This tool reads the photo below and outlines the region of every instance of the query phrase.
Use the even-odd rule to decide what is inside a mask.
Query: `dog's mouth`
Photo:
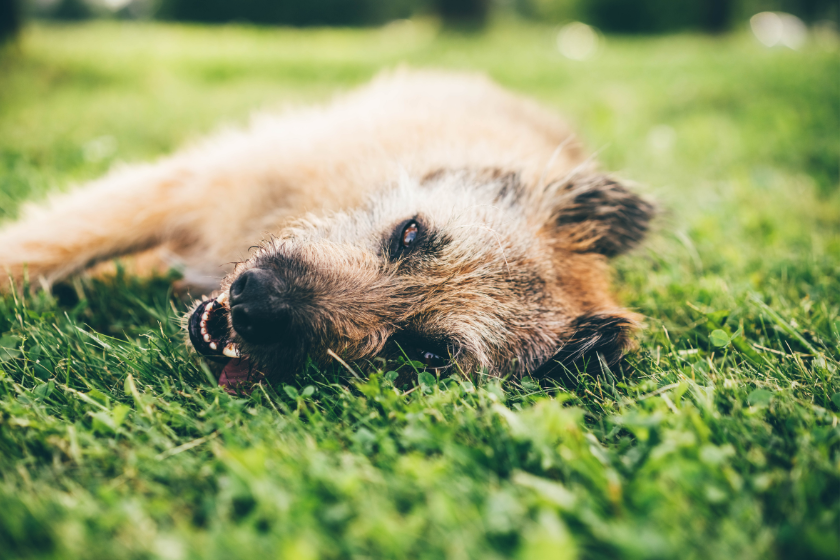
[[[226,305],[228,295],[224,293],[217,298],[207,300],[199,304],[189,319],[188,331],[193,346],[198,353],[206,357],[218,359],[223,358],[240,358],[240,352],[238,346],[229,336],[229,310]]]
[[[188,330],[192,345],[199,354],[209,359],[225,364],[218,379],[218,384],[233,395],[241,391],[249,393],[254,383],[264,377],[260,373],[254,370],[248,356],[241,354],[238,345],[229,336],[229,309],[227,305],[228,293],[224,293],[217,298],[206,300],[199,304],[189,319]]]

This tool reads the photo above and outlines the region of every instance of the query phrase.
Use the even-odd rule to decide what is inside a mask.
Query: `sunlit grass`
[[[0,547],[4,557],[121,558],[257,557],[530,558],[742,558],[837,557],[840,516],[840,379],[840,202],[838,192],[840,109],[837,102],[838,47],[811,44],[798,51],[765,48],[745,34],[722,37],[607,38],[594,59],[569,61],[556,51],[555,29],[506,25],[482,35],[445,35],[422,23],[375,30],[289,30],[106,24],[28,29],[19,45],[0,52],[0,220],[14,218],[21,202],[98,175],[119,162],[151,159],[220,126],[244,122],[252,111],[321,99],[399,64],[479,70],[562,111],[604,163],[662,202],[667,211],[649,245],[618,262],[614,281],[623,301],[647,317],[639,352],[623,367],[571,386],[545,390],[531,380],[495,382],[477,375],[393,386],[395,363],[357,383],[341,367],[303,371],[296,386],[264,386],[249,397],[235,398],[214,387],[208,370],[184,350],[166,279],[76,282],[82,301],[68,308],[43,293],[24,301],[7,296],[0,304]]]

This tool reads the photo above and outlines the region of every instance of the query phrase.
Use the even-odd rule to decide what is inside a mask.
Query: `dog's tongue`
[[[226,391],[233,393],[240,392],[250,392],[253,383],[257,381],[258,373],[252,370],[250,361],[247,356],[236,359],[231,359],[225,366],[218,380],[219,386],[223,387]]]

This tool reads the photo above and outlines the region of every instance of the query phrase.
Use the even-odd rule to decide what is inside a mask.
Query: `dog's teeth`
[[[202,325],[201,330],[201,334],[203,335],[207,335],[208,333],[208,332],[205,326]]]
[[[202,315],[202,322],[206,322],[209,318],[209,313],[205,312]]]
[[[240,355],[237,346],[233,343],[229,343],[223,350],[223,355],[232,358],[238,358]]]
[[[212,350],[217,350],[217,344],[214,342],[210,342],[210,344],[209,345]]]
[[[227,302],[228,298],[228,293],[226,292],[221,293],[216,299],[216,302],[220,305],[222,305]]]
[[[203,337],[204,341],[209,343],[211,339],[210,335],[208,334],[204,334]]]
[[[207,303],[205,308],[205,312],[209,312],[213,307],[214,305],[214,301],[212,300]]]

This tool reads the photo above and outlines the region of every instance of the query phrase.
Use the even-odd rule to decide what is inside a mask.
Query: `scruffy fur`
[[[630,346],[636,315],[618,307],[609,292],[606,260],[635,246],[645,234],[654,207],[595,169],[558,116],[475,75],[398,71],[381,75],[368,85],[321,107],[256,118],[246,130],[225,132],[153,164],[125,166],[85,186],[27,211],[21,220],[0,230],[0,266],[18,281],[25,271],[47,284],[117,256],[143,252],[166,266],[179,266],[193,293],[224,293],[242,272],[257,267],[276,273],[294,301],[293,328],[280,340],[250,346],[230,328],[230,335],[262,372],[276,376],[292,373],[306,355],[325,362],[330,351],[348,360],[376,356],[402,335],[445,342],[448,352],[462,370],[551,376],[599,355],[598,363],[614,364]],[[417,249],[396,259],[388,247],[396,228],[408,218],[423,224]]]

